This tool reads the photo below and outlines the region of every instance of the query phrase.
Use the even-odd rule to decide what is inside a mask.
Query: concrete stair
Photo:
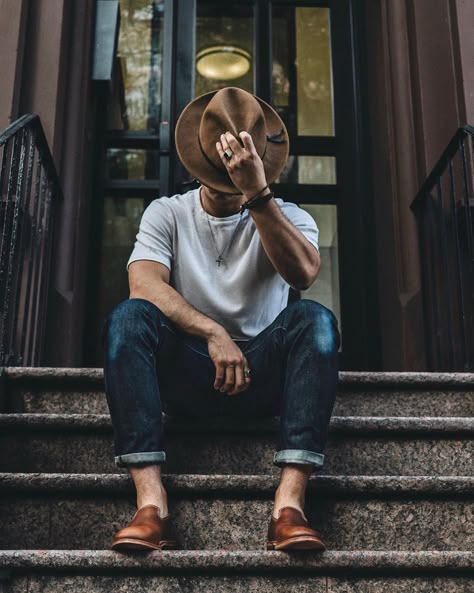
[[[0,593],[25,593],[69,591],[198,592],[302,592],[323,593],[474,592],[474,418],[474,374],[341,373],[340,388],[330,428],[326,467],[311,477],[307,498],[307,512],[310,522],[321,529],[328,549],[324,552],[264,552],[265,535],[279,471],[271,464],[279,419],[272,418],[248,421],[210,421],[197,423],[164,417],[168,457],[165,479],[181,551],[118,554],[107,549],[114,532],[129,521],[134,511],[133,486],[128,476],[113,465],[112,433],[103,390],[103,374],[98,369],[8,369],[0,379]]]
[[[474,418],[460,417],[383,417],[332,416],[330,428],[330,438],[326,451],[327,461],[323,470],[326,475],[474,475]],[[0,460],[0,472],[109,473],[116,473],[110,419],[108,415],[48,414],[0,414],[0,449],[5,453]],[[165,473],[206,474],[275,474],[280,472],[271,462],[277,440],[278,417],[252,422],[235,421],[211,422],[179,422],[164,418],[168,462],[164,467]]]

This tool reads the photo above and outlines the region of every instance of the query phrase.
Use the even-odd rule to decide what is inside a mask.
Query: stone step
[[[332,417],[326,453],[325,474],[364,475],[474,475],[474,418],[390,417]],[[113,473],[117,472],[115,465],[110,418],[106,415],[0,414],[0,472]],[[277,439],[278,417],[245,423],[234,420],[217,420],[198,423],[164,417],[168,461],[164,468],[166,473],[213,474],[259,474],[280,473],[272,462]]]
[[[474,572],[474,552],[445,552],[337,551],[294,553],[251,551],[169,551],[140,554],[122,554],[106,551],[66,551],[20,550],[0,552],[0,570],[4,580],[0,582],[0,591],[7,593],[62,593],[67,590],[76,593],[108,593],[115,591],[167,593],[171,592],[206,593],[353,593],[472,593],[472,576]]]
[[[107,576],[58,576],[34,574],[30,577],[13,577],[11,582],[4,585],[0,582],[0,593],[62,593],[69,591],[76,593],[108,593],[112,591],[142,593],[166,593],[172,592],[199,593],[285,593],[383,593],[472,593],[472,578],[451,576],[435,577],[430,576],[418,577],[335,577],[331,576],[325,577],[296,575],[287,577],[262,575],[209,576],[205,575],[181,576],[165,575],[127,576],[120,573]]]
[[[320,528],[329,550],[454,551],[474,549],[474,477],[442,477],[420,476],[414,477],[322,476],[311,477],[308,490],[306,511],[311,524]],[[0,549],[107,549],[115,531],[127,524],[134,513],[134,493],[132,481],[127,475],[23,474],[0,474]],[[238,476],[166,475],[164,481],[170,496],[170,510],[181,547],[188,550],[250,550],[263,548],[271,507],[272,496],[279,480],[269,476]]]
[[[334,414],[340,416],[471,416],[474,408],[474,373],[413,373],[341,372]],[[0,411],[40,413],[88,413],[100,414],[108,412],[103,389],[103,373],[102,369],[26,368],[10,367],[5,369],[2,376],[3,394],[0,403]]]

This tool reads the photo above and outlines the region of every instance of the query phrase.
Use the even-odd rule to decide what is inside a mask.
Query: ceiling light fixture
[[[198,73],[202,76],[208,79],[224,81],[231,80],[242,77],[249,71],[251,64],[251,54],[245,50],[234,46],[219,45],[206,48],[199,52],[196,57],[196,65]]]

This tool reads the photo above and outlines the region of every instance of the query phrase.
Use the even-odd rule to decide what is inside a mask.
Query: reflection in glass
[[[126,269],[126,264],[133,248],[140,221],[145,207],[143,198],[128,198],[106,197],[104,201],[103,220],[103,237],[100,258],[100,273],[98,301],[98,319],[100,325],[118,303],[129,297],[128,275]],[[97,361],[102,359],[102,349],[98,342],[96,354]]]
[[[290,155],[287,163],[276,183],[320,184],[331,185],[337,184],[336,175],[336,158],[323,156],[298,156]]]
[[[223,81],[232,81],[245,75],[249,70],[251,66],[251,55],[247,52],[239,47],[226,45],[209,46],[201,51],[196,55],[196,64],[197,72],[204,78]]]
[[[200,1],[197,6],[196,43],[196,65],[195,96],[199,96],[205,93],[231,85],[236,86],[253,93],[253,10],[251,6],[223,5],[212,2]],[[209,56],[213,56],[212,70],[206,76],[206,70],[203,66],[203,58],[209,60]],[[224,51],[216,52],[216,48],[232,48],[232,51]],[[229,69],[233,68],[233,74]]]
[[[272,69],[273,87],[273,102],[283,118],[291,134],[305,136],[334,136],[333,98],[330,23],[330,12],[328,8],[274,6],[273,27],[273,65]]]
[[[128,278],[126,268],[126,263],[133,247],[141,218],[144,210],[144,200],[140,198],[128,198],[106,197],[104,203],[103,238],[100,259],[100,280],[98,304],[99,319],[105,319],[114,306],[129,296]]]
[[[310,205],[300,204],[300,207],[307,211],[315,219],[319,229],[319,240],[321,263],[321,268],[314,284],[308,290],[301,292],[301,297],[313,300],[319,302],[333,311],[337,318],[340,326],[340,299],[338,251],[337,207],[332,205]]]
[[[157,130],[159,126],[161,102],[162,64],[163,50],[163,8],[164,0],[120,0],[120,27],[118,53],[119,86],[115,89],[112,103],[109,113],[109,128],[129,130]]]
[[[137,180],[154,179],[158,179],[159,175],[159,152],[140,149],[124,149],[112,148],[107,150],[106,169],[108,179],[133,179]]]
[[[144,209],[144,198],[130,198],[106,197],[104,201],[103,245],[109,247],[120,248],[124,247],[130,250],[133,246],[138,228]]]

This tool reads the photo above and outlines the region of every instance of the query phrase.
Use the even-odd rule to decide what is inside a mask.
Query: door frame
[[[255,88],[258,96],[271,104],[272,84],[271,72],[272,56],[272,6],[329,7],[331,14],[331,29],[336,137],[290,138],[290,150],[293,155],[336,156],[337,186],[323,186],[275,184],[274,188],[282,198],[298,203],[315,204],[335,204],[338,208],[338,235],[341,314],[343,337],[341,369],[363,370],[380,368],[381,354],[378,317],[375,236],[371,166],[368,136],[367,58],[365,54],[365,4],[354,0],[294,0],[245,0],[254,5]],[[158,134],[136,134],[128,142],[143,141],[147,148],[159,142],[159,183],[141,182],[133,192],[150,200],[155,197],[182,192],[192,187],[189,177],[177,158],[173,138],[176,121],[182,110],[194,96],[194,67],[196,36],[196,0],[164,0],[164,40],[161,121]],[[84,360],[90,365],[97,333],[96,306],[98,279],[98,264],[96,255],[101,245],[102,200],[106,189],[103,184],[104,156],[104,142],[98,141],[98,162],[103,162],[96,170],[97,192],[93,212],[96,241],[90,263],[88,311],[89,329],[86,333]],[[104,121],[103,115],[106,105],[103,101],[98,112],[97,126]],[[127,191],[130,185],[124,181],[122,190]],[[104,129],[97,136],[108,134]]]

